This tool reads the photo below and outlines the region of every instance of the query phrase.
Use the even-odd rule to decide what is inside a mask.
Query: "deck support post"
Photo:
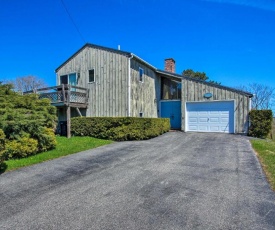
[[[70,138],[71,136],[71,108],[68,104],[68,106],[66,106],[67,123],[67,138]]]

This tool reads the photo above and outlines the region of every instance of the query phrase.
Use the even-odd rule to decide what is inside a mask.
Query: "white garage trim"
[[[235,133],[235,115],[234,117],[235,100],[226,100],[222,101],[211,101],[189,102],[185,102],[185,124],[186,130],[184,131],[191,132],[216,132],[231,133]]]

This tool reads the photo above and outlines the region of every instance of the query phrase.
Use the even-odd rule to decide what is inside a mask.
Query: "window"
[[[80,76],[75,73],[71,73],[73,74],[69,74],[60,76],[60,84],[69,84],[73,86],[76,86],[77,84],[77,77],[78,77]]]
[[[139,68],[139,80],[140,82],[144,82],[143,73],[144,75],[144,70],[141,68]]]
[[[179,82],[166,78],[162,78],[161,81],[161,99],[166,100],[177,99],[181,99],[181,82]]]
[[[63,75],[61,76],[60,77],[60,84],[68,84],[68,75]]]
[[[91,83],[95,82],[95,78],[94,69],[90,69],[92,70],[89,70],[89,83]]]
[[[143,116],[143,112],[140,112],[139,115],[140,118],[144,117]]]

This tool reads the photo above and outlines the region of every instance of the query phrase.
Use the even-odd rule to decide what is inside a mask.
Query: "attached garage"
[[[160,117],[169,117],[172,128],[177,129],[181,124],[181,130],[187,132],[211,132],[247,134],[249,126],[249,112],[251,108],[251,99],[253,95],[247,92],[217,84],[212,83],[181,75],[164,71],[157,70],[157,72],[161,78],[161,98],[159,111]]]
[[[195,79],[184,76],[182,78],[182,94],[181,101],[182,117],[181,130],[189,132],[210,132],[233,133],[242,133],[246,134],[248,132],[249,124],[249,110],[250,112],[252,94],[232,88]]]
[[[234,101],[207,101],[205,102],[186,102],[186,115],[185,113],[186,121],[186,131],[203,132],[215,132],[230,133],[234,133]]]

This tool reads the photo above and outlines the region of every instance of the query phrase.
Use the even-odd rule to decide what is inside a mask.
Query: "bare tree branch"
[[[251,83],[250,85],[237,87],[238,88],[241,90],[249,92],[253,94],[252,103],[252,108],[255,109],[272,109],[273,104],[275,99],[275,88],[273,88],[269,86],[257,83]]]
[[[7,81],[8,83],[13,85],[15,91],[20,92],[32,91],[36,91],[38,88],[42,88],[47,87],[47,85],[44,81],[44,80],[39,78],[35,76],[26,76],[22,77],[17,77],[15,80]]]

